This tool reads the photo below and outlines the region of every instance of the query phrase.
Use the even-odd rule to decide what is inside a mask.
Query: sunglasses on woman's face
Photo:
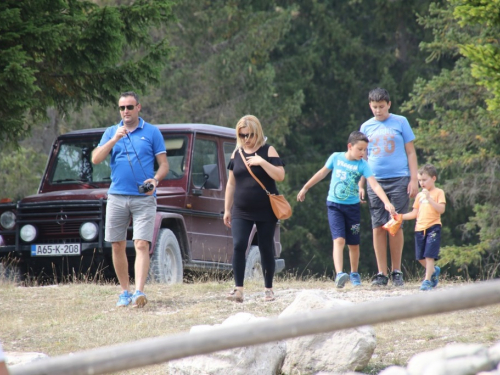
[[[240,139],[245,139],[245,140],[250,138],[250,139],[254,137],[254,133],[246,133],[248,134],[239,133],[238,135]]]

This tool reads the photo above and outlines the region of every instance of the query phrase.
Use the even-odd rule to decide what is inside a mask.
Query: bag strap
[[[255,176],[246,162],[245,158],[242,152],[241,148],[239,148],[239,152],[242,159],[248,171],[251,175],[256,181],[263,189],[266,193],[268,195],[270,195],[270,193],[265,187],[261,181]]]

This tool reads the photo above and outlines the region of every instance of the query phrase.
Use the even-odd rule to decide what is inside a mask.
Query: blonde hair
[[[249,132],[254,134],[256,141],[255,145],[259,148],[263,146],[266,142],[263,132],[261,124],[258,118],[252,115],[244,115],[238,122],[235,129],[237,138],[237,148],[243,147],[243,143],[239,136],[239,131],[244,128],[248,128]]]

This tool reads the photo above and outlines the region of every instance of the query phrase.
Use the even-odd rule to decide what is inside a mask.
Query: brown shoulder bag
[[[292,215],[292,209],[289,203],[283,195],[271,194],[265,187],[262,183],[254,174],[251,170],[246,161],[240,147],[239,152],[247,169],[252,176],[257,182],[264,190],[269,197],[272,209],[277,219],[282,220],[289,219]]]

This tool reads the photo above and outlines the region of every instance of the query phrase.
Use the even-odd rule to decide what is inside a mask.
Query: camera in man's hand
[[[151,183],[145,183],[139,186],[138,187],[138,191],[142,194],[149,192],[154,190],[154,185]]]

